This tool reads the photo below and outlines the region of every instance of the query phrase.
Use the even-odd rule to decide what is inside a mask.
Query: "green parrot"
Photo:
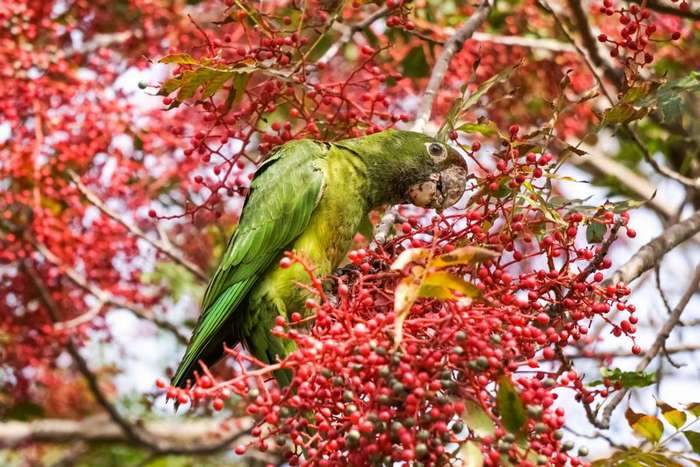
[[[243,208],[237,229],[233,234],[203,297],[202,311],[186,351],[172,380],[174,386],[185,387],[201,362],[211,366],[223,357],[223,344],[231,347],[240,342],[260,361],[274,363],[295,349],[292,341],[272,336],[270,332],[278,315],[289,317],[293,311],[302,311],[309,292],[298,286],[298,282],[309,282],[309,278],[299,263],[283,269],[278,265],[285,251],[294,251],[311,262],[318,277],[329,274],[340,264],[350,247],[353,239],[371,210],[387,204],[407,203],[441,210],[456,203],[465,192],[467,164],[454,149],[426,135],[408,131],[388,130],[367,136],[330,143],[306,139],[289,142],[277,148],[257,170]],[[275,376],[282,385],[289,383],[289,372],[276,372]]]

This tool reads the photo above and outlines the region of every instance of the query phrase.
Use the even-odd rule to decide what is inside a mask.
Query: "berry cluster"
[[[298,349],[278,364],[264,365],[232,348],[226,351],[239,363],[236,375],[219,381],[205,368],[195,387],[185,390],[170,387],[167,394],[181,403],[210,401],[215,411],[224,407],[224,401],[236,393],[246,400],[246,411],[259,422],[254,431],[258,441],[235,451],[279,449],[291,465],[364,465],[374,463],[413,462],[431,465],[446,463],[454,454],[448,446],[474,443],[482,453],[486,465],[498,465],[503,458],[524,465],[583,465],[568,442],[562,442],[563,410],[555,404],[561,389],[573,390],[581,403],[590,404],[613,389],[590,390],[567,358],[565,350],[590,343],[587,335],[591,322],[598,317],[608,322],[615,336],[627,335],[634,341],[635,308],[625,301],[631,290],[622,284],[602,285],[605,270],[612,266],[606,250],[619,229],[626,227],[628,216],[612,207],[591,212],[570,207],[552,207],[540,197],[544,189],[536,183],[554,168],[552,155],[518,150],[520,128],[515,124],[509,128],[510,141],[492,157],[478,157],[479,174],[468,209],[424,222],[413,214],[400,227],[400,235],[378,249],[361,248],[348,253],[349,265],[325,283],[313,276],[312,267],[291,253],[280,262],[283,268],[299,261],[308,272],[312,293],[304,309],[292,313],[288,322],[279,316],[273,334],[294,341]],[[449,270],[452,278],[462,278],[474,288],[453,292],[450,298],[428,293],[414,303],[407,315],[400,315],[395,303],[403,280],[430,266],[424,255],[400,267],[391,267],[407,252],[428,250],[429,257],[462,256],[459,245],[478,245],[496,253],[495,257],[478,262],[458,261]],[[292,385],[281,389],[264,381],[281,368],[293,371]],[[607,239],[581,243],[580,231],[598,226],[609,233]],[[468,150],[471,157],[482,148],[476,141]],[[511,396],[518,402],[506,408],[503,399]],[[527,439],[526,447],[514,441],[521,435]],[[494,169],[484,168],[490,158]]]
[[[635,4],[625,7],[615,8],[613,0],[604,0],[600,10],[601,14],[608,16],[616,16],[618,24],[617,37],[611,36],[605,33],[599,33],[598,38],[599,42],[610,45],[610,56],[618,59],[627,67],[633,70],[640,66],[648,65],[654,61],[654,50],[651,46],[653,42],[657,42],[661,40],[678,40],[681,36],[680,30],[672,31],[668,37],[660,37],[658,23],[650,10]],[[680,8],[686,10],[690,7],[686,1],[682,1]]]

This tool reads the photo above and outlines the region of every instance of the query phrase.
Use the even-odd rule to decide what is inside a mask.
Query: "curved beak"
[[[463,195],[466,189],[467,173],[466,168],[457,165],[453,165],[444,170],[439,173],[439,178],[437,186],[438,192],[435,200],[436,204],[435,209],[441,211],[453,205],[459,201]]]
[[[460,200],[466,188],[467,175],[466,164],[464,166],[460,165],[451,165],[442,171],[431,174],[428,180],[414,184],[409,189],[408,195],[412,203],[417,206],[431,208],[441,211],[453,205]]]

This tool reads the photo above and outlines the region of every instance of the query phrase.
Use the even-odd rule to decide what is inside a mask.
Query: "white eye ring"
[[[428,153],[433,159],[442,160],[447,156],[447,152],[444,145],[436,142],[426,143],[426,149]]]

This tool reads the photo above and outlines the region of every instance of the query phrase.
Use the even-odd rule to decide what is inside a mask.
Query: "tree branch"
[[[341,37],[328,48],[325,52],[315,63],[327,64],[335,57],[342,47],[351,41],[354,34],[368,27],[380,18],[386,15],[390,11],[388,7],[384,6],[376,10],[364,19],[354,24],[344,27]]]
[[[423,132],[430,119],[434,100],[437,93],[442,84],[443,80],[453,56],[461,49],[463,45],[485,21],[491,9],[491,0],[483,0],[480,6],[468,20],[446,41],[443,49],[437,61],[434,66],[427,86],[423,94],[415,122],[413,126],[414,131]]]
[[[604,155],[595,154],[596,149],[583,145],[579,147],[588,153],[582,156],[578,156],[568,159],[571,163],[582,168],[588,172],[597,175],[614,177],[618,181],[627,189],[636,194],[639,198],[649,200],[646,206],[654,211],[667,221],[673,219],[675,215],[675,211],[669,207],[669,203],[655,196],[657,189],[648,180],[629,168]]]
[[[132,234],[137,237],[142,239],[161,252],[187,269],[202,281],[206,281],[208,277],[199,267],[182,256],[180,252],[172,248],[170,245],[150,237],[137,226],[131,223],[107,207],[98,196],[82,183],[79,176],[75,172],[71,171],[69,173],[71,179],[77,188],[89,202],[110,218],[123,226]]]
[[[700,285],[700,263],[696,268],[694,274],[686,291],[673,311],[660,329],[652,345],[638,364],[635,371],[643,371],[659,353],[664,346],[666,341],[674,328],[679,324],[682,313]],[[616,393],[610,401],[604,408],[600,422],[601,427],[608,428],[610,425],[610,419],[614,410],[624,398],[630,389],[625,388]]]
[[[47,261],[61,269],[67,278],[77,286],[87,292],[96,297],[98,301],[104,304],[128,310],[136,316],[140,318],[151,322],[162,329],[172,333],[182,343],[186,345],[189,339],[173,324],[166,320],[155,317],[151,312],[138,305],[123,299],[92,285],[81,275],[74,269],[62,263],[60,259],[53,254],[46,246],[30,239],[30,241],[41,255],[45,257]],[[66,326],[62,322],[56,324]]]
[[[74,443],[79,441],[92,442],[125,443],[130,442],[118,425],[107,416],[99,415],[79,420],[53,419],[43,419],[26,422],[20,421],[8,421],[0,423],[0,445],[4,447],[13,447],[27,442]],[[186,421],[180,420],[143,422],[143,428],[160,440],[159,454],[211,454],[223,450],[232,442],[243,439],[248,436],[248,430],[252,423],[250,419],[241,419],[239,426],[222,434],[221,424],[216,421]]]
[[[125,440],[143,447],[151,451],[163,454],[185,454],[213,452],[223,449],[239,438],[247,434],[247,430],[238,430],[232,433],[228,433],[223,439],[205,446],[199,445],[187,445],[161,438],[156,434],[149,431],[140,423],[133,423],[123,416],[103,391],[96,376],[90,369],[87,362],[80,353],[73,339],[69,336],[66,345],[66,349],[75,363],[78,370],[85,380],[91,393],[100,406],[104,409]],[[33,284],[37,289],[41,298],[52,321],[57,322],[59,315],[58,311],[60,307],[54,300],[46,285],[32,265],[25,261],[22,264],[29,276]]]
[[[597,40],[594,35],[586,13],[583,8],[583,2],[580,0],[566,0],[569,8],[573,14],[573,19],[580,34],[585,48],[592,63],[597,67],[602,69],[605,77],[619,88],[623,75],[619,70],[615,69],[609,61],[601,55]]]
[[[629,283],[637,278],[642,274],[652,268],[668,252],[680,244],[691,238],[700,231],[700,211],[696,211],[692,216],[668,228],[658,236],[642,247],[622,266],[613,275],[610,282],[615,283],[620,282]]]
[[[690,9],[686,10],[682,10],[677,6],[662,0],[646,0],[646,7],[651,10],[661,13],[685,18],[695,20],[700,20],[700,11]],[[629,0],[632,2],[640,4],[644,4],[644,0]]]

